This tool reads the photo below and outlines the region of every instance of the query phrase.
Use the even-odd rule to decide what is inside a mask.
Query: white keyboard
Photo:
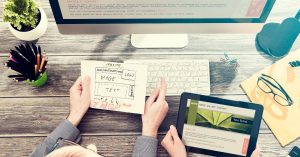
[[[160,79],[162,77],[164,77],[167,83],[167,96],[175,96],[180,95],[184,92],[188,92],[206,95],[210,95],[210,83],[209,64],[209,60],[128,60],[123,63],[127,63],[148,65],[148,78],[146,94],[148,97],[155,88],[159,87]]]

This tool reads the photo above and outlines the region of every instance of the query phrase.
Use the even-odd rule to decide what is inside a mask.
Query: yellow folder
[[[264,107],[264,112],[263,117],[265,121],[272,131],[282,146],[285,146],[299,137],[300,137],[300,123],[299,125],[300,117],[300,67],[291,67],[289,62],[299,60],[300,62],[300,50],[289,53],[289,55],[278,61],[274,64],[255,74],[251,77],[241,83],[241,86],[248,96],[251,101],[255,103],[262,104]],[[273,94],[265,93],[257,86],[257,82],[258,78],[262,73],[270,76],[274,78],[284,89],[288,94],[293,101],[293,104],[290,106],[283,106],[278,104],[273,98]]]

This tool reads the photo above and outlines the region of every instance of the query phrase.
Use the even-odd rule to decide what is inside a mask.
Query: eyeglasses
[[[259,78],[258,76],[257,86],[264,92],[269,94],[269,93],[273,94],[273,99],[279,104],[283,106],[291,106],[293,103],[292,99],[289,96],[282,86],[273,78],[272,77],[265,74],[262,74]]]
[[[56,142],[51,149],[50,149],[48,153],[50,153],[59,148],[69,146],[80,146],[80,145],[76,143],[62,138],[58,138]],[[93,150],[88,148],[86,148],[96,153],[98,153]]]

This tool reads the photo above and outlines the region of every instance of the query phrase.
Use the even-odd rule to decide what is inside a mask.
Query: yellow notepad
[[[264,112],[263,117],[265,121],[272,131],[282,146],[285,146],[299,137],[300,137],[300,127],[299,123],[300,117],[300,67],[291,67],[289,64],[290,61],[300,60],[300,50],[294,52],[291,52],[289,55],[278,61],[274,64],[255,74],[251,77],[241,83],[241,85],[251,101],[255,103],[262,104],[264,107]],[[293,101],[293,105],[289,106],[282,106],[275,102],[273,98],[273,94],[269,94],[265,93],[257,86],[258,77],[263,73],[272,77],[283,87]]]

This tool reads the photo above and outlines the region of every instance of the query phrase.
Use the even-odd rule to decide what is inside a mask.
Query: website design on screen
[[[188,99],[187,106],[186,115],[182,138],[186,146],[201,148],[209,150],[215,150],[221,152],[238,155],[246,156],[247,152],[254,119],[255,114],[255,110],[217,104]]]

